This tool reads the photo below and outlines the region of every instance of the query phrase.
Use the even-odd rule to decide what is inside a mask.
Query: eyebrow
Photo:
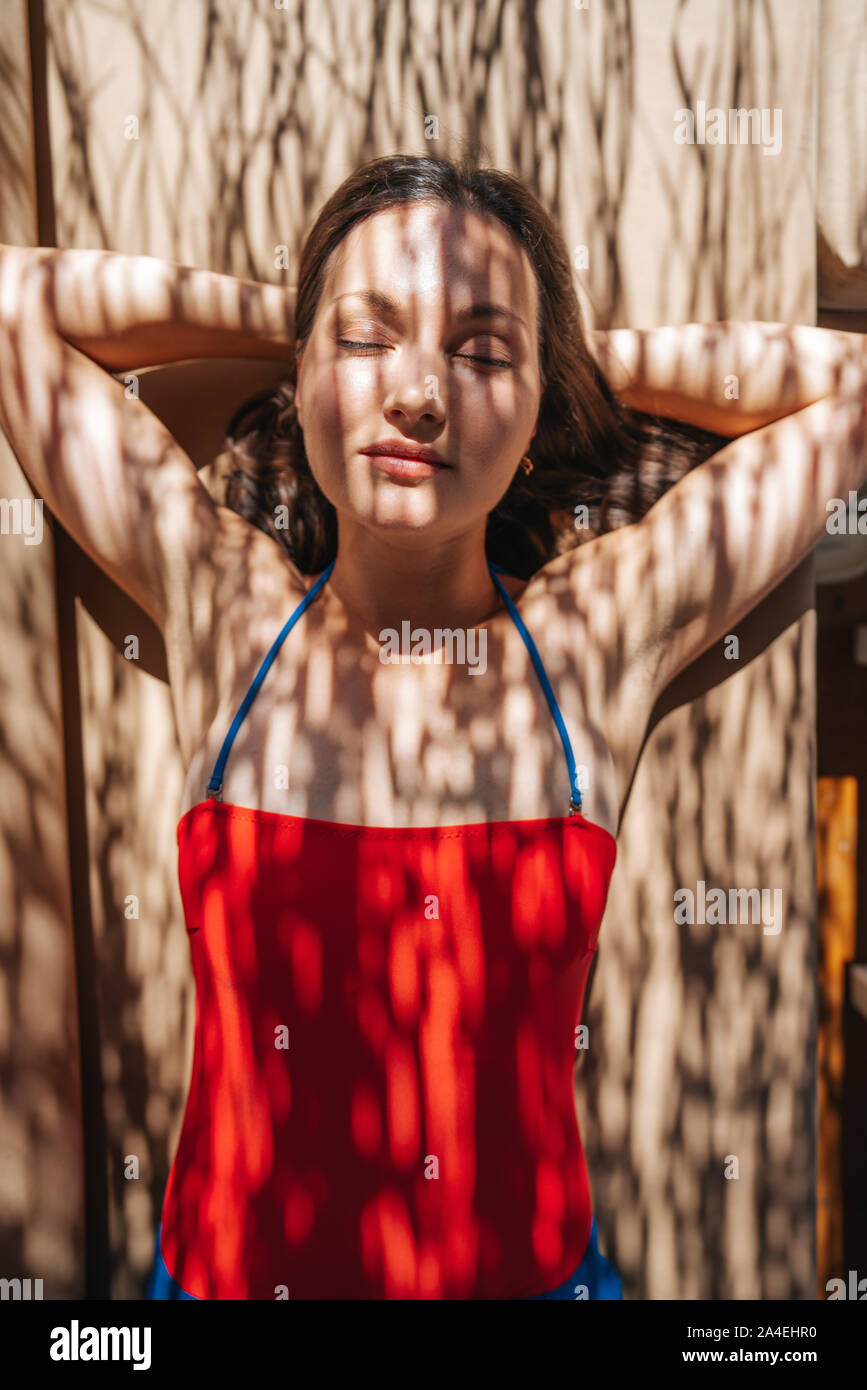
[[[337,297],[336,302],[349,297],[360,299],[377,312],[395,318],[400,312],[400,305],[395,299],[381,291],[373,290],[363,290],[355,292],[349,292]],[[526,323],[518,314],[504,306],[481,300],[454,314],[455,319],[460,322],[476,318],[502,316],[513,318],[526,329]]]

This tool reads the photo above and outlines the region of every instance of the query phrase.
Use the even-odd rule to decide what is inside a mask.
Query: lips
[[[384,458],[388,457],[392,458],[418,461],[439,467],[449,467],[448,462],[436,451],[426,446],[416,445],[409,442],[392,440],[390,441],[381,441],[361,449],[361,453]]]

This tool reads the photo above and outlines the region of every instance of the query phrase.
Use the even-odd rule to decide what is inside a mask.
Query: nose
[[[407,428],[415,429],[422,426],[432,430],[438,429],[446,418],[439,374],[431,368],[435,365],[429,360],[424,364],[418,354],[407,355],[398,369],[398,375],[387,394],[384,411],[390,423]]]

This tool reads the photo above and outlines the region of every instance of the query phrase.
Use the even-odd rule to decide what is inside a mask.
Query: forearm
[[[295,289],[242,279],[147,256],[90,250],[0,246],[0,268],[7,285],[34,265],[49,266],[48,309],[59,335],[111,372],[201,357],[293,358]]]
[[[593,333],[591,347],[611,387],[626,404],[640,410],[676,419],[734,438],[801,409],[829,395],[845,392],[867,376],[867,336],[810,326],[748,321],[724,321],[659,327],[645,330],[619,329]]]

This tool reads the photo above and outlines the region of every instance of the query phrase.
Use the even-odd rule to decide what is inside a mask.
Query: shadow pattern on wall
[[[459,141],[520,174],[557,215],[569,245],[589,249],[578,285],[597,326],[730,317],[809,320],[815,308],[814,231],[809,185],[816,4],[683,4],[535,5],[531,0],[471,5],[300,3],[135,3],[116,9],[88,0],[46,4],[57,243],[152,254],[245,276],[292,281],[300,240],[322,201],[348,171],[369,156],[395,150],[430,151]],[[578,1100],[601,1234],[633,1297],[811,1297],[813,1230],[814,876],[812,872],[812,626],[771,598],[766,617],[789,611],[792,626],[721,686],[668,713],[648,740],[627,815],[589,1008],[592,1090],[579,1067]],[[101,1086],[108,1140],[110,1247],[90,1267],[109,1269],[112,1297],[141,1297],[189,1072],[193,1000],[175,870],[175,825],[184,775],[157,659],[150,677],[131,665],[81,609],[79,652],[83,722],[89,861],[102,1045]],[[699,880],[722,884],[787,886],[790,913],[780,936],[678,934],[671,919],[671,887]],[[783,107],[789,125],[779,161],[754,150],[675,146],[672,113],[701,99],[719,106]],[[741,1180],[724,1181],[724,1158],[741,1156]],[[439,141],[424,138],[429,116],[437,118]],[[277,247],[286,247],[286,268],[274,268]],[[120,626],[142,633],[132,614]],[[140,917],[125,917],[132,894]]]

